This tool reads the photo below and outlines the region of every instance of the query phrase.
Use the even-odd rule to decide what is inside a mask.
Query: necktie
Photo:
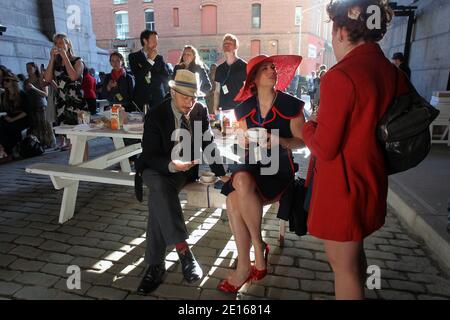
[[[190,122],[185,116],[186,115],[182,115],[181,120],[180,129],[184,129],[189,131],[191,143],[192,145],[193,139],[192,133],[191,129]],[[183,157],[183,150],[180,150],[180,157]]]
[[[184,116],[186,115],[182,115],[181,119],[181,123],[180,128],[188,130],[192,135],[190,123],[188,119]]]

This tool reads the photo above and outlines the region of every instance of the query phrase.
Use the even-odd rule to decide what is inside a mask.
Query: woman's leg
[[[264,245],[261,233],[262,211],[263,204],[261,199],[256,190],[256,185],[253,178],[249,173],[243,172],[237,172],[233,179],[233,186],[236,191],[236,201],[238,210],[237,211],[249,232],[253,246],[254,244],[255,254],[255,265],[258,270],[262,270],[266,269],[266,266],[264,258]]]
[[[239,286],[246,281],[250,273],[251,268],[250,259],[250,253],[251,241],[250,234],[242,218],[238,208],[238,204],[239,198],[236,191],[234,191],[227,196],[227,214],[228,214],[232,232],[234,236],[236,243],[238,254],[238,260],[236,270],[230,273],[228,277],[228,282],[234,286]]]
[[[363,242],[339,242],[327,240],[324,242],[326,254],[334,272],[335,278],[335,294],[337,300],[359,300],[364,299],[364,288],[361,281],[361,264],[362,260],[361,253],[363,250]]]

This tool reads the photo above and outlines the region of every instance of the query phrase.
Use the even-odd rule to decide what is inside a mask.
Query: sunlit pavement
[[[312,237],[306,236],[301,238],[287,231],[284,247],[278,247],[278,220],[272,209],[266,208],[262,227],[265,240],[271,245],[269,273],[263,280],[244,286],[238,295],[220,293],[216,288],[220,280],[225,278],[237,254],[235,246],[227,221],[221,219],[221,210],[188,207],[183,199],[186,223],[191,235],[189,242],[204,271],[205,277],[193,285],[184,282],[177,256],[173,251],[168,253],[166,260],[168,272],[163,284],[149,296],[144,297],[134,294],[145,268],[143,261],[147,212],[146,202],[141,204],[135,200],[133,188],[81,182],[74,219],[60,226],[57,221],[63,191],[55,191],[49,177],[25,174],[24,167],[35,162],[67,163],[68,152],[52,152],[36,158],[0,165],[0,275],[0,297],[6,299],[231,299],[333,299],[333,276],[320,242]],[[391,211],[383,228],[367,239],[365,248],[370,264],[381,269],[380,290],[366,290],[367,297],[373,299],[450,299],[450,278],[438,265],[437,260],[424,244],[408,232]],[[67,284],[73,283],[68,272],[68,266],[78,266],[81,270],[81,289],[69,289]],[[90,155],[94,156],[106,148],[113,148],[110,139],[101,139],[96,142],[90,142]],[[307,160],[304,154],[298,154],[303,175]]]

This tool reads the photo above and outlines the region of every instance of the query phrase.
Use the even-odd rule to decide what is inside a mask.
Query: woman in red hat
[[[269,246],[263,241],[261,233],[262,212],[263,204],[277,201],[293,180],[295,172],[291,149],[302,147],[301,129],[304,123],[303,110],[304,103],[298,99],[282,92],[290,83],[301,61],[301,57],[281,55],[269,57],[262,55],[249,60],[247,67],[247,78],[244,86],[236,97],[235,101],[243,101],[235,110],[236,118],[239,123],[239,128],[248,133],[256,128],[263,128],[268,140],[258,141],[270,158],[270,163],[262,164],[260,160],[253,164],[249,162],[252,144],[244,137],[239,143],[247,149],[245,164],[239,165],[229,181],[223,186],[222,193],[227,195],[227,210],[231,229],[235,238],[239,257],[236,270],[231,273],[227,279],[219,283],[218,290],[234,293],[238,291],[242,285],[251,280],[260,280],[266,275]],[[263,169],[274,166],[272,162],[279,160],[277,171],[273,174],[266,175]],[[250,261],[250,249],[253,244],[256,262],[252,265]]]
[[[312,235],[324,240],[324,247],[335,276],[335,293],[337,299],[363,299],[367,265],[364,250],[364,239],[383,226],[385,220],[387,191],[388,182],[382,148],[375,135],[378,123],[396,96],[407,90],[405,79],[384,55],[377,42],[383,38],[393,15],[387,0],[366,0],[338,1],[332,0],[326,9],[333,24],[332,42],[334,52],[338,63],[325,74],[321,80],[320,102],[317,118],[307,122],[303,128],[303,137],[315,160],[310,165],[307,184],[312,180],[312,194],[308,220],[308,230]],[[371,28],[369,22],[373,19],[368,6],[377,6],[380,10],[380,28]]]

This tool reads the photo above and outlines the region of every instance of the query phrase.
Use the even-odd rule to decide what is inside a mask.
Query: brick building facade
[[[240,39],[239,56],[246,60],[260,53],[270,54],[298,54],[300,49],[304,60],[301,67],[301,74],[306,75],[323,63],[330,65],[334,63],[331,45],[331,25],[326,23],[325,0],[267,0],[261,1],[249,0],[194,0],[190,1],[180,0],[96,0],[91,2],[94,29],[99,47],[112,51],[117,50],[126,54],[140,49],[139,34],[147,27],[158,31],[160,40],[159,50],[168,62],[174,64],[178,62],[183,46],[187,44],[195,45],[208,65],[223,61],[221,44],[224,33],[233,33]],[[301,30],[302,40],[299,47],[299,34]]]

